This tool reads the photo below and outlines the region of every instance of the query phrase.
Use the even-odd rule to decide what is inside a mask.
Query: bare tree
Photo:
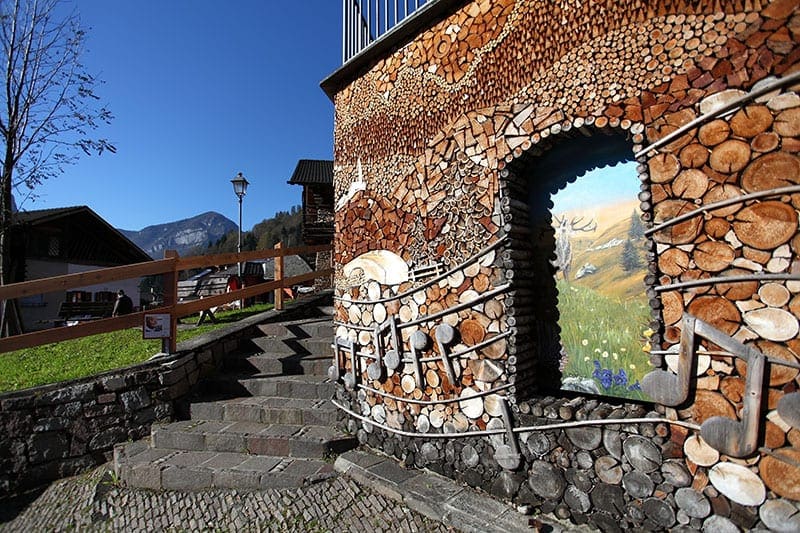
[[[11,282],[10,228],[12,223],[12,190],[24,191],[24,198],[35,197],[34,189],[44,181],[63,173],[65,166],[75,162],[80,154],[114,152],[116,148],[105,139],[93,139],[89,134],[99,126],[110,122],[112,115],[99,101],[94,89],[100,82],[86,72],[80,60],[86,35],[75,12],[65,12],[57,0],[0,0],[0,43],[3,52],[2,61],[3,86],[0,90],[0,131],[6,146],[0,155],[0,285]],[[0,304],[0,336],[19,331],[15,307],[2,300]]]

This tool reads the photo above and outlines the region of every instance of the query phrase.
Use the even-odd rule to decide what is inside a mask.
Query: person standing
[[[112,316],[115,317],[123,315],[130,314],[133,310],[133,304],[131,298],[125,294],[124,290],[120,289],[118,292],[116,301],[113,309]]]

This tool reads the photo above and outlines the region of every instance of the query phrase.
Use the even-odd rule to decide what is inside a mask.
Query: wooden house
[[[77,206],[62,208],[14,212],[11,233],[13,278],[16,282],[81,272],[101,268],[151,261],[147,254],[87,206]],[[139,303],[139,279],[134,279],[108,285],[88,286],[66,292],[50,293],[24,298],[18,302],[24,331],[30,331],[50,327],[57,318],[62,302],[87,302],[114,301],[117,290],[122,289],[131,297],[136,307]]]

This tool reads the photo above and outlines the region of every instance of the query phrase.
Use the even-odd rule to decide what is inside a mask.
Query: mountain
[[[155,259],[161,259],[165,250],[174,249],[182,256],[199,247],[204,248],[208,245],[217,241],[224,236],[237,229],[237,225],[231,220],[216,212],[208,212],[191,218],[168,223],[150,226],[138,231],[126,230],[119,230],[127,237]]]

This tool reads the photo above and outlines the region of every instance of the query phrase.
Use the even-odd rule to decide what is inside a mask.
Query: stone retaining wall
[[[305,300],[305,305],[291,305],[283,312],[268,311],[180,344],[178,353],[141,364],[83,379],[38,387],[0,395],[0,500],[43,485],[60,478],[72,475],[112,459],[114,444],[148,436],[153,423],[170,421],[188,417],[189,404],[198,380],[214,373],[221,368],[225,354],[232,352],[255,335],[258,323],[278,319],[290,319],[314,311],[319,297]]]

